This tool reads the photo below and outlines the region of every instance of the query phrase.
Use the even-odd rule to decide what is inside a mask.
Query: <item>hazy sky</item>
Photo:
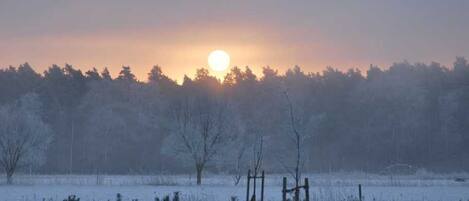
[[[28,61],[40,73],[53,63],[61,65],[69,63],[85,71],[94,66],[101,70],[106,65],[115,76],[122,65],[130,65],[141,81],[145,79],[152,65],[157,64],[163,67],[164,72],[173,78],[180,80],[184,74],[193,75],[196,68],[207,66],[207,54],[213,49],[223,49],[231,55],[232,65],[243,67],[249,64],[255,72],[260,72],[262,66],[268,65],[283,70],[298,64],[306,71],[320,71],[329,65],[341,69],[353,67],[366,68],[372,63],[385,67],[396,61],[425,62],[436,61],[449,66],[457,55],[469,57],[469,0],[425,0],[313,1],[239,0],[235,1],[213,0],[172,1],[140,0],[10,0],[0,0],[0,66],[16,65]]]

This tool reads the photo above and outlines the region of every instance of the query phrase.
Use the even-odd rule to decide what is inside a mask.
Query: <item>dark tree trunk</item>
[[[6,181],[8,185],[14,184],[13,183],[13,172],[12,171],[8,171],[6,174]]]
[[[197,173],[196,171],[197,177],[197,185],[201,185],[202,181],[202,176],[203,166],[199,165],[197,165],[196,169]]]

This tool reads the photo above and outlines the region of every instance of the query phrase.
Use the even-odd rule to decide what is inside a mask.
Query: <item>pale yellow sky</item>
[[[185,74],[193,76],[197,68],[207,67],[207,57],[210,52],[216,49],[221,49],[229,53],[231,60],[230,66],[236,66],[241,67],[250,66],[256,74],[260,74],[263,66],[269,66],[280,69],[282,71],[295,65],[302,65],[315,66],[308,69],[314,71],[325,67],[326,61],[319,59],[320,51],[333,51],[340,52],[318,42],[307,44],[306,39],[301,46],[308,46],[303,48],[295,44],[285,44],[287,39],[275,34],[273,30],[264,29],[257,27],[235,27],[219,25],[206,30],[200,30],[190,27],[182,27],[173,33],[163,32],[159,30],[145,29],[136,31],[126,30],[118,33],[105,31],[89,34],[56,35],[19,38],[8,41],[2,45],[7,47],[10,51],[4,53],[1,57],[11,61],[10,65],[17,65],[27,60],[40,73],[52,64],[62,65],[66,62],[85,71],[95,66],[100,70],[107,66],[115,77],[122,65],[131,66],[133,71],[141,81],[146,80],[147,74],[153,65],[160,65],[166,74],[174,79],[181,80]],[[302,58],[304,51],[317,52],[318,58]],[[226,72],[210,72],[221,79]],[[20,54],[25,51],[29,54]]]
[[[352,1],[327,1],[319,0],[290,2],[278,0],[240,1],[212,0],[190,1],[145,1],[104,0],[62,1],[51,0],[37,1],[20,1],[6,0],[0,2],[0,67],[15,66],[28,61],[40,73],[53,64],[63,65],[67,62],[85,71],[94,66],[100,70],[107,66],[115,77],[122,65],[130,66],[140,80],[145,81],[152,65],[160,65],[165,73],[174,79],[181,80],[185,74],[193,76],[197,67],[207,67],[207,57],[210,51],[217,49],[225,50],[231,57],[231,66],[243,67],[248,65],[259,75],[263,66],[270,66],[282,72],[296,65],[300,66],[307,72],[322,71],[328,65],[344,70],[354,67],[365,70],[371,64],[387,67],[393,63],[405,60],[412,62],[439,62],[447,66],[451,64],[456,56],[469,56],[469,27],[466,23],[469,19],[469,2],[457,0],[378,1],[374,0]],[[220,78],[226,71],[216,74]]]

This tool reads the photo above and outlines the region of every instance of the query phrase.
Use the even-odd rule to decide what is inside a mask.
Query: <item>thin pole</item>
[[[247,186],[246,197],[246,201],[249,201],[249,197],[250,185],[250,170],[248,170],[247,179]]]
[[[283,177],[282,193],[282,201],[286,201],[286,192],[287,178],[285,177]]]
[[[298,185],[296,185],[295,190],[295,194],[294,201],[300,201],[299,197],[300,195],[300,189]]]
[[[305,178],[305,182],[304,180],[305,184],[305,201],[309,201],[310,200],[309,197],[309,183],[308,178]]]
[[[359,201],[362,201],[362,188],[361,184],[358,185],[359,191]]]
[[[253,183],[253,197],[252,201],[256,201],[256,182],[257,184],[256,180],[257,176],[257,171],[254,172]]]
[[[261,201],[265,200],[264,199],[264,184],[265,176],[264,171],[262,171],[262,175],[261,186]]]

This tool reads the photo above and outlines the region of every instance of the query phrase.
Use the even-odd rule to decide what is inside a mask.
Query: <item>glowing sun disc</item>
[[[215,50],[210,53],[208,57],[208,63],[210,68],[215,71],[221,71],[225,70],[229,67],[230,61],[230,56],[225,51],[221,50]]]

